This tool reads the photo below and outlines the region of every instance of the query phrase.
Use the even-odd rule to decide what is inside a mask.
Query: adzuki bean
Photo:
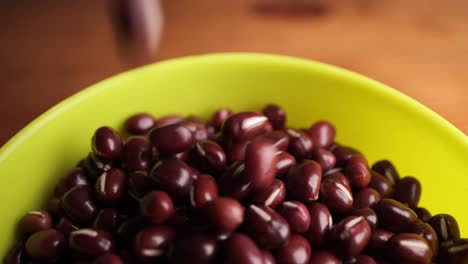
[[[164,263],[235,264],[272,264],[279,263],[330,264],[444,263],[451,264],[468,263],[468,240],[460,237],[460,229],[455,218],[447,214],[433,215],[420,205],[422,186],[417,177],[400,177],[395,165],[387,160],[379,160],[370,167],[363,152],[335,141],[336,129],[329,121],[318,121],[309,126],[292,128],[287,126],[286,110],[277,104],[268,104],[260,112],[234,112],[227,108],[220,108],[207,120],[195,115],[170,115],[158,117],[146,112],[135,113],[123,123],[126,134],[104,125],[93,132],[90,153],[59,180],[44,210],[30,211],[19,220],[17,244],[4,257],[3,264],[51,263],[100,264]]]

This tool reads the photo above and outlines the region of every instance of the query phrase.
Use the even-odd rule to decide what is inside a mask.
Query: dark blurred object
[[[119,45],[122,57],[128,62],[133,65],[139,65],[151,62],[155,60],[155,54],[159,46],[163,25],[163,14],[161,5],[159,0],[110,0],[109,4],[111,13],[112,22],[117,39],[117,44]]]

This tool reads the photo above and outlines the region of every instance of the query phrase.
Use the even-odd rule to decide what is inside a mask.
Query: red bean
[[[438,254],[439,244],[438,238],[435,231],[434,230],[430,225],[419,220],[418,220],[411,229],[411,233],[414,233],[426,239],[430,246],[433,254],[435,256]]]
[[[222,147],[213,141],[209,140],[204,140],[199,142],[198,142],[192,152],[193,164],[196,164],[197,168],[204,172],[216,174],[221,173],[225,169],[227,162],[226,155]]]
[[[244,218],[244,209],[241,204],[237,201],[230,198],[220,197],[206,204],[206,211],[208,220],[213,228],[218,234],[223,235],[231,233],[243,222]]]
[[[320,192],[320,197],[322,201],[332,212],[339,213],[345,213],[351,210],[353,205],[354,200],[350,189],[344,184],[329,177],[332,175],[328,175],[324,180],[321,185]]]
[[[147,113],[138,113],[128,118],[125,123],[125,129],[131,134],[141,135],[144,134],[152,128],[155,124],[155,120],[153,116],[151,114]]]
[[[185,121],[194,123],[202,125],[205,125],[206,123],[206,122],[202,117],[195,115],[190,115],[185,118]]]
[[[35,233],[28,238],[26,242],[26,251],[29,256],[34,260],[48,262],[52,262],[58,259],[64,252],[66,248],[66,240],[63,234],[58,231],[54,229],[47,229]]]
[[[233,141],[229,141],[227,144],[226,154],[228,159],[229,163],[244,161],[246,149],[250,141],[241,141],[237,142]]]
[[[368,186],[369,187],[374,189],[379,192],[382,198],[389,198],[393,197],[394,192],[394,188],[392,183],[390,180],[383,176],[379,173],[372,170],[371,173],[371,180]]]
[[[119,211],[113,208],[106,208],[99,211],[94,221],[93,226],[96,229],[98,229],[106,231],[111,233],[117,231],[117,229],[120,223]]]
[[[395,200],[386,198],[380,201],[380,203],[376,205],[374,209],[377,214],[379,221],[382,227],[394,232],[401,232],[408,231],[417,220],[417,216],[415,212],[408,207],[401,203]]]
[[[288,243],[279,248],[275,252],[275,258],[278,263],[290,263],[305,264],[309,263],[309,260],[311,256],[311,249],[310,245],[307,240],[300,235],[293,234],[288,238]]]
[[[78,185],[73,188],[63,195],[61,203],[63,209],[70,218],[80,223],[88,223],[92,221],[97,213],[97,209],[93,200],[92,199],[92,193],[91,188],[85,185]]]
[[[331,169],[335,166],[336,162],[336,159],[334,155],[331,151],[324,149],[316,149],[312,154],[311,158],[320,164],[323,172],[327,171]]]
[[[227,240],[224,246],[224,249],[222,253],[222,258],[225,264],[240,264],[238,263],[247,264],[263,264],[263,255],[261,251],[257,246],[254,241],[247,236],[242,234],[232,234]]]
[[[468,263],[468,239],[456,239],[454,240],[447,241],[441,244],[440,252],[438,257],[439,263],[449,264],[453,264]]]
[[[205,124],[203,123],[187,121],[183,121],[185,122],[180,122],[191,131],[192,135],[196,142],[208,139],[209,135],[209,132]]]
[[[105,159],[115,159],[119,157],[122,151],[123,147],[123,142],[121,137],[119,133],[113,129],[109,127],[101,127],[96,130],[93,136],[92,141],[92,148],[94,153],[98,156]]]
[[[351,211],[350,215],[357,216],[362,216],[366,219],[370,226],[372,230],[376,230],[374,229],[376,228],[378,223],[378,219],[376,214],[374,210],[368,207],[366,208],[356,209],[352,211]]]
[[[413,208],[417,207],[421,196],[421,184],[416,178],[408,176],[400,179],[395,186],[395,190],[394,199]]]
[[[242,162],[236,162],[231,165],[225,172],[219,181],[219,189],[221,194],[225,196],[231,197],[238,200],[241,200],[247,196],[252,190],[252,185],[250,181],[246,181],[245,177],[243,176],[245,168],[245,164]]]
[[[277,155],[277,161],[276,166],[277,174],[277,178],[283,178],[283,177],[290,169],[296,165],[296,159],[292,155],[287,152],[283,151],[279,151],[276,155]]]
[[[312,254],[310,259],[309,264],[340,264],[342,263],[340,259],[331,252],[330,251],[321,249],[322,250],[314,251]]]
[[[357,209],[372,207],[376,204],[381,200],[381,197],[379,193],[375,189],[369,188],[362,188],[356,195],[355,193],[353,207]]]
[[[145,228],[138,233],[135,238],[133,246],[134,254],[140,261],[145,262],[155,261],[165,254],[175,237],[175,231],[171,227],[165,226],[151,226]]]
[[[388,258],[396,263],[400,263],[417,264],[430,263],[432,258],[432,254],[431,249],[427,241],[423,238],[415,234],[405,233],[401,233],[393,236],[389,241],[386,247],[386,253]]]
[[[336,134],[334,126],[329,122],[327,121],[318,121],[311,126],[308,132],[309,135],[316,146],[316,147],[321,148],[328,148],[333,142]]]
[[[362,154],[355,149],[350,147],[342,146],[337,146],[333,151],[334,154],[336,158],[336,166],[340,167],[344,167],[346,165],[347,161],[356,156],[362,156]]]
[[[244,224],[247,232],[259,245],[261,247],[265,249],[275,249],[287,243],[290,233],[290,229],[286,220],[272,209],[265,206],[260,206],[250,205],[246,212]]]
[[[78,185],[89,185],[88,177],[89,177],[83,168],[79,167],[77,167],[72,171],[60,180],[60,181],[57,185],[56,191],[55,193],[56,197],[60,197],[65,193],[74,187]]]
[[[230,116],[225,122],[222,128],[222,133],[227,137],[237,142],[241,141],[245,141],[253,138],[263,132],[265,127],[268,123],[268,118],[260,114],[253,112],[242,112]]]
[[[141,214],[149,223],[156,224],[160,224],[165,222],[171,218],[174,214],[175,210],[174,211],[174,206],[172,200],[168,194],[164,192],[160,191],[152,191],[143,197],[140,201],[140,210]]]
[[[79,229],[79,227],[70,220],[68,218],[64,217],[59,222],[56,227],[57,231],[58,231],[64,235],[67,240],[70,234],[70,233]]]
[[[291,196],[301,202],[305,203],[317,200],[319,196],[319,194],[322,176],[320,165],[314,161],[306,160],[292,168],[286,177],[286,184]]]
[[[413,209],[418,216],[419,219],[424,222],[428,222],[432,215],[431,214],[427,209],[422,207],[418,207],[418,208]]]
[[[272,183],[265,190],[255,193],[252,198],[252,203],[256,204],[261,205],[267,206],[274,209],[280,205],[285,200],[286,194],[286,188],[283,182],[277,179],[274,179]]]
[[[307,208],[305,205],[297,201],[287,201],[283,203],[280,206],[277,211],[288,223],[292,232],[299,233],[303,233],[309,230],[311,219],[311,217]]]
[[[159,162],[155,165],[150,173],[152,177],[160,187],[170,195],[176,198],[188,196],[193,182],[193,176],[192,178],[193,171],[187,164],[180,160],[173,158]]]
[[[86,159],[84,163],[84,169],[91,179],[94,180],[98,177],[103,173],[113,168],[115,164],[111,161],[99,157],[94,153],[90,153]]]
[[[178,123],[183,121],[184,120],[182,116],[174,114],[169,115],[163,116],[156,120],[154,124],[153,128],[156,127],[168,126],[169,125]]]
[[[139,136],[134,136],[127,139],[122,152],[122,165],[125,170],[129,172],[138,171],[149,171],[158,154],[156,148],[152,146],[147,137]]]
[[[390,161],[386,160],[382,160],[377,162],[372,166],[372,170],[373,170],[379,173],[389,180],[392,184],[396,184],[396,183],[400,178],[399,174],[394,166]]]
[[[120,203],[127,189],[126,184],[127,181],[125,173],[120,169],[115,168],[103,173],[97,180],[95,186],[95,191],[97,199],[106,204],[115,205]]]
[[[308,207],[310,218],[310,227],[307,233],[307,237],[310,242],[312,246],[320,246],[324,243],[326,235],[333,226],[333,221],[331,213],[325,205],[320,203],[313,203]]]
[[[387,243],[394,235],[394,233],[384,229],[376,229],[372,234],[368,244],[368,248],[373,252],[376,254],[382,254],[384,250]]]
[[[152,190],[156,189],[156,184],[153,178],[149,176],[147,172],[141,171],[136,171],[129,174],[128,185],[128,191],[131,196],[136,199],[140,199],[141,198],[145,195]]]
[[[286,131],[290,139],[289,145],[288,148],[288,152],[294,156],[299,160],[303,159],[308,158],[311,156],[313,148],[313,143],[309,136],[304,132],[299,130],[287,129],[286,130]]]
[[[330,231],[328,235],[328,242],[330,247],[339,255],[343,257],[353,257],[359,255],[364,249],[367,245],[369,241],[371,234],[371,229],[368,223],[364,217],[348,216],[336,224]]]
[[[65,215],[65,213],[62,207],[61,203],[61,199],[54,197],[48,201],[46,206],[46,210],[51,213],[54,218],[58,219]]]
[[[324,178],[331,181],[335,181],[340,183],[348,189],[352,190],[351,189],[351,185],[349,181],[341,172],[337,171],[338,172],[334,172],[327,174]]]
[[[175,154],[187,151],[193,147],[195,143],[195,139],[193,135],[191,130],[185,125],[181,123],[176,123],[168,125],[156,127],[152,129],[149,135],[151,141],[156,147],[158,151],[164,154]]]
[[[456,239],[460,238],[460,232],[458,224],[454,217],[450,215],[446,214],[438,214],[430,218],[428,222],[434,230],[435,231],[440,242],[444,242],[444,241]]]
[[[114,242],[112,236],[108,233],[104,231],[87,228],[81,229],[71,232],[69,240],[69,244],[71,249],[77,253],[92,257],[98,256],[107,252],[112,252],[114,249]]]
[[[174,264],[181,263],[193,263],[204,264],[213,263],[215,257],[218,252],[218,249],[216,237],[209,235],[191,235],[193,236],[188,236],[177,239],[174,245],[173,249],[171,253],[169,262]]]
[[[192,207],[200,208],[204,207],[209,201],[215,200],[218,196],[218,188],[215,180],[211,175],[202,174],[195,180],[192,187],[190,191],[190,199]]]
[[[245,161],[245,167],[244,176],[246,181],[251,182],[253,190],[259,191],[264,190],[270,186],[276,176],[277,150],[274,146],[270,140],[262,139],[252,141],[246,148]]]
[[[285,151],[288,149],[289,143],[289,137],[287,133],[286,133],[282,130],[274,130],[276,131],[267,132],[257,137],[260,138],[268,139],[274,142],[274,146],[279,150],[281,151]]]
[[[15,243],[15,244],[10,250],[4,258],[3,261],[4,264],[19,264],[28,263],[29,256],[27,256],[24,241],[21,240]]]
[[[363,188],[369,185],[371,180],[371,176],[370,171],[368,167],[367,162],[362,156],[357,156],[349,159],[346,164],[345,171],[345,175],[349,178],[352,188]]]
[[[43,210],[39,211],[32,211],[28,212],[25,216],[23,216],[19,223],[19,229],[21,234],[25,234],[28,235],[44,230],[49,229],[52,227],[53,221],[52,217],[47,211]]]
[[[263,108],[262,112],[268,119],[272,125],[273,129],[277,130],[280,129],[284,128],[286,121],[286,114],[284,110],[279,106],[274,104],[269,104]]]
[[[219,131],[221,128],[223,124],[233,113],[230,109],[226,108],[221,108],[215,112],[211,118],[211,123],[215,128],[215,129]]]

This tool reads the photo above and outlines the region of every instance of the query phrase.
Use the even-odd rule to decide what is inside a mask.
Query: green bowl
[[[464,236],[468,236],[468,215],[465,204],[468,191],[468,141],[466,136],[441,117],[410,98],[382,84],[346,70],[320,63],[290,57],[256,54],[217,54],[176,59],[150,65],[121,74],[101,82],[67,99],[43,114],[22,130],[0,149],[0,199],[1,203],[0,234],[0,252],[3,256],[14,239],[16,223],[27,211],[43,207],[52,194],[56,182],[90,151],[90,140],[94,130],[99,126],[106,125],[121,128],[126,117],[134,112],[147,111],[153,113],[156,117],[171,113],[196,114],[207,117],[214,110],[224,105],[236,111],[259,109],[267,103],[274,102],[284,107],[288,114],[288,124],[294,127],[307,127],[316,120],[327,119],[336,124],[338,141],[362,150],[371,162],[385,158],[393,161],[402,176],[412,175],[421,180],[423,187],[421,205],[428,208],[432,213],[450,213],[458,219]]]

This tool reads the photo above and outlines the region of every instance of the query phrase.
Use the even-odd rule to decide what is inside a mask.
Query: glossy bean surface
[[[312,246],[321,246],[324,242],[327,234],[333,225],[333,221],[332,216],[328,208],[324,204],[318,203],[313,203],[308,207],[310,218],[310,226],[306,236],[310,242]]]
[[[284,218],[269,207],[263,206],[250,205],[246,212],[244,224],[247,232],[259,245],[261,247],[265,249],[275,249],[280,247],[286,243],[290,235],[290,228],[288,222]]]
[[[184,162],[180,160],[175,158],[171,158],[163,161],[158,162],[152,169],[150,175],[158,185],[172,197],[177,198],[181,197],[185,197],[189,195],[190,189],[193,183],[193,170]]]
[[[309,135],[316,146],[316,147],[321,148],[326,148],[330,147],[334,140],[336,132],[335,128],[330,122],[323,120],[322,120],[313,124],[310,128],[308,132]]]
[[[261,205],[267,206],[274,209],[278,207],[279,205],[283,203],[286,197],[286,188],[284,184],[281,180],[275,179],[274,179],[270,185],[265,190],[255,193],[252,198],[252,203],[256,204]]]
[[[333,250],[337,254],[345,258],[350,257],[354,257],[360,254],[364,250],[368,243],[371,236],[371,229],[368,223],[364,217],[348,216],[336,224],[330,231],[328,235],[328,241],[329,245]]]
[[[69,241],[69,245],[72,250],[77,253],[92,257],[94,256],[98,256],[107,252],[113,252],[115,245],[113,238],[111,234],[104,231],[89,228],[85,228],[74,231],[70,233]]]
[[[401,233],[395,235],[391,238],[386,246],[386,253],[388,258],[393,261],[397,263],[420,264],[430,263],[432,258],[432,252],[430,247],[427,241],[423,238],[415,234],[405,233]]]
[[[230,236],[227,240],[225,244],[223,249],[222,256],[223,261],[227,264],[236,264],[240,263],[247,264],[263,264],[263,255],[261,251],[252,239],[245,235],[237,233]]]
[[[275,251],[275,258],[276,262],[281,263],[291,263],[304,264],[308,264],[310,259],[311,253],[311,248],[309,243],[303,236],[296,234],[292,234],[289,238],[287,243],[283,246],[279,248]]]
[[[288,190],[292,197],[296,199],[301,202],[305,203],[317,200],[319,196],[321,182],[322,180],[322,172],[320,166],[317,162],[310,160],[306,160],[292,168],[288,174],[285,178],[286,183]]]
[[[399,180],[395,186],[394,199],[402,203],[407,205],[411,208],[416,208],[419,202],[421,195],[421,183],[416,178],[408,176],[409,177],[404,177]]]
[[[375,211],[379,219],[379,222],[382,227],[394,232],[401,232],[408,231],[417,220],[417,216],[415,212],[411,209],[405,205],[395,200],[386,198],[386,199],[381,200],[381,202],[374,207]]]
[[[267,117],[271,124],[273,128],[273,129],[278,130],[284,128],[286,121],[286,114],[284,110],[279,106],[275,104],[269,104],[263,108],[262,113]]]
[[[253,112],[242,112],[230,116],[225,122],[222,128],[222,133],[226,136],[237,142],[251,139],[256,136],[262,133],[265,127],[269,122],[267,117],[263,115]]]
[[[125,128],[129,133],[137,135],[141,135],[145,133],[151,129],[155,124],[155,120],[153,116],[151,114],[147,113],[138,113],[136,114],[131,116],[126,120],[125,124]]]
[[[435,231],[440,242],[460,238],[460,232],[458,224],[455,218],[452,216],[448,214],[437,214],[430,218],[428,222],[434,230]]]
[[[245,180],[252,183],[252,189],[258,191],[262,191],[269,187],[272,183],[276,175],[276,171],[277,155],[276,157],[277,150],[274,146],[272,141],[265,139],[259,139],[253,141],[247,146],[245,156],[245,169],[244,174]]]
[[[65,253],[66,245],[66,239],[63,234],[58,231],[54,229],[47,229],[35,233],[28,238],[25,245],[26,251],[29,256],[34,260],[48,262],[52,262],[57,259],[63,254]]]
[[[164,154],[175,154],[187,151],[191,149],[194,145],[196,140],[191,131],[187,126],[181,123],[177,123],[168,125],[156,127],[151,130],[149,137],[151,141],[157,149],[159,151]]]
[[[311,218],[308,208],[302,203],[297,201],[286,201],[281,204],[277,211],[288,223],[292,232],[299,233],[303,233],[309,230]]]

